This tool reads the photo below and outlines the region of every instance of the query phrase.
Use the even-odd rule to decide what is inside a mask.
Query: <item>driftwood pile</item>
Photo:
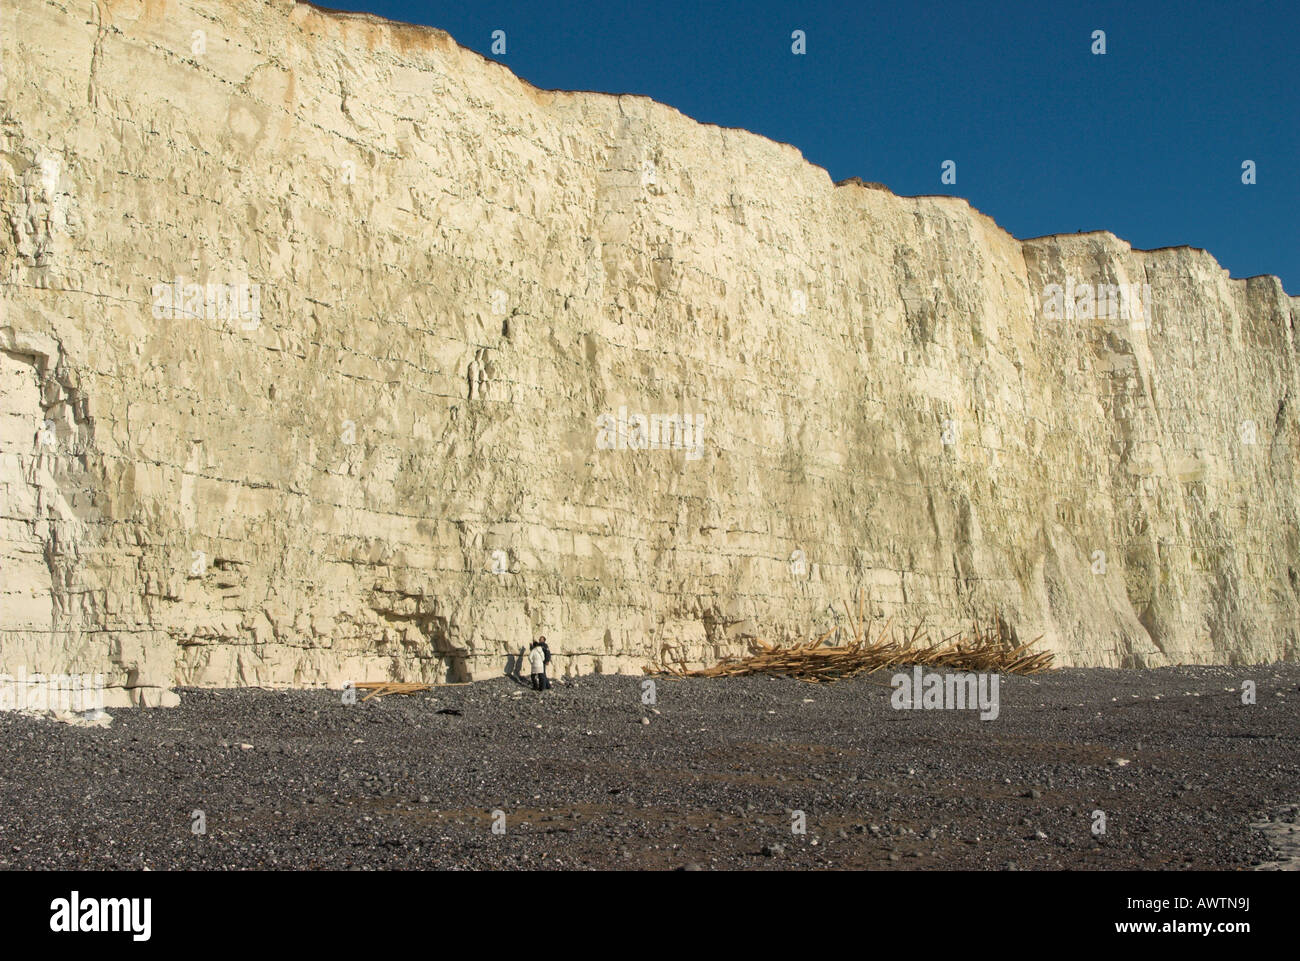
[[[807,644],[782,647],[768,644],[759,639],[752,639],[750,656],[724,659],[712,667],[689,671],[680,657],[674,665],[672,651],[663,650],[659,667],[645,669],[649,673],[681,677],[718,677],[762,674],[789,677],[810,682],[828,682],[897,667],[920,666],[966,672],[1032,674],[1050,668],[1054,656],[1049,652],[1033,652],[1029,650],[1041,637],[1024,644],[1017,644],[1000,618],[995,617],[991,627],[974,626],[970,634],[957,633],[931,645],[923,621],[909,635],[891,636],[892,617],[873,642],[864,615],[861,594],[857,620],[845,602],[845,611],[853,633],[853,643],[842,646],[822,646],[825,641],[840,628],[834,628]]]
[[[362,703],[372,698],[379,698],[392,694],[413,694],[431,690],[431,685],[419,683],[381,681],[383,682],[357,682],[352,686],[358,690],[370,690],[369,694],[362,698]]]
[[[392,694],[400,694],[407,695],[425,692],[431,690],[435,687],[456,686],[464,686],[467,682],[455,682],[435,685],[426,683],[406,682],[379,681],[377,682],[358,682],[352,685],[356,690],[367,690],[371,692],[361,699],[362,703],[372,698],[379,698]]]

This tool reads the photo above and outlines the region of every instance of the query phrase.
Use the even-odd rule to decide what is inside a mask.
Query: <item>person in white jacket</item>
[[[541,690],[548,689],[550,685],[545,672],[546,652],[544,646],[544,639],[540,639],[530,644],[529,661],[532,685],[534,690]]]

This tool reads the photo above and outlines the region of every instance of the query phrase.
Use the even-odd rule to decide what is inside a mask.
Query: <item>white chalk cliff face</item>
[[[1300,305],[1273,276],[1234,281],[1204,250],[1138,251],[1106,232],[1018,241],[959,198],[903,198],[855,182],[838,186],[792,148],[743,131],[702,125],[644,97],[539,91],[439,32],[277,0],[28,0],[3,5],[0,122],[0,672],[105,672],[112,702],[171,703],[175,685],[339,685],[348,680],[479,678],[500,674],[534,635],[548,634],[560,673],[637,671],[668,646],[692,666],[744,650],[747,635],[785,641],[834,624],[827,609],[864,591],[874,616],[944,634],[995,615],[1074,665],[1149,665],[1294,659],[1300,614],[1296,341]]]

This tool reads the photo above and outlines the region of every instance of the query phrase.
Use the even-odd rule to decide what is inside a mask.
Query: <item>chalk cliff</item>
[[[694,665],[743,650],[747,635],[786,639],[835,624],[827,608],[864,590],[874,616],[945,632],[994,615],[1075,665],[1148,665],[1294,659],[1300,615],[1296,341],[1300,305],[1273,276],[1233,281],[1207,252],[1186,248],[1141,252],[1106,232],[1018,241],[959,198],[905,198],[855,182],[837,186],[795,149],[744,131],[703,125],[645,97],[539,91],[440,32],[278,0],[29,0],[4,4],[0,33],[0,670],[105,672],[114,702],[172,703],[174,685],[337,685],[347,680],[477,678],[499,674],[532,634],[548,634],[561,673],[637,671],[668,644]]]

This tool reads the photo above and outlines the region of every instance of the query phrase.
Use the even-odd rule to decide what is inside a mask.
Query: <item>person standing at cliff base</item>
[[[551,685],[548,674],[548,669],[552,659],[551,652],[547,643],[545,636],[540,636],[538,640],[539,647],[543,652],[543,671],[542,678],[544,689],[551,690]]]
[[[530,644],[529,654],[530,678],[534,690],[544,690],[550,686],[545,674],[546,660],[546,653],[544,647],[544,637]]]

